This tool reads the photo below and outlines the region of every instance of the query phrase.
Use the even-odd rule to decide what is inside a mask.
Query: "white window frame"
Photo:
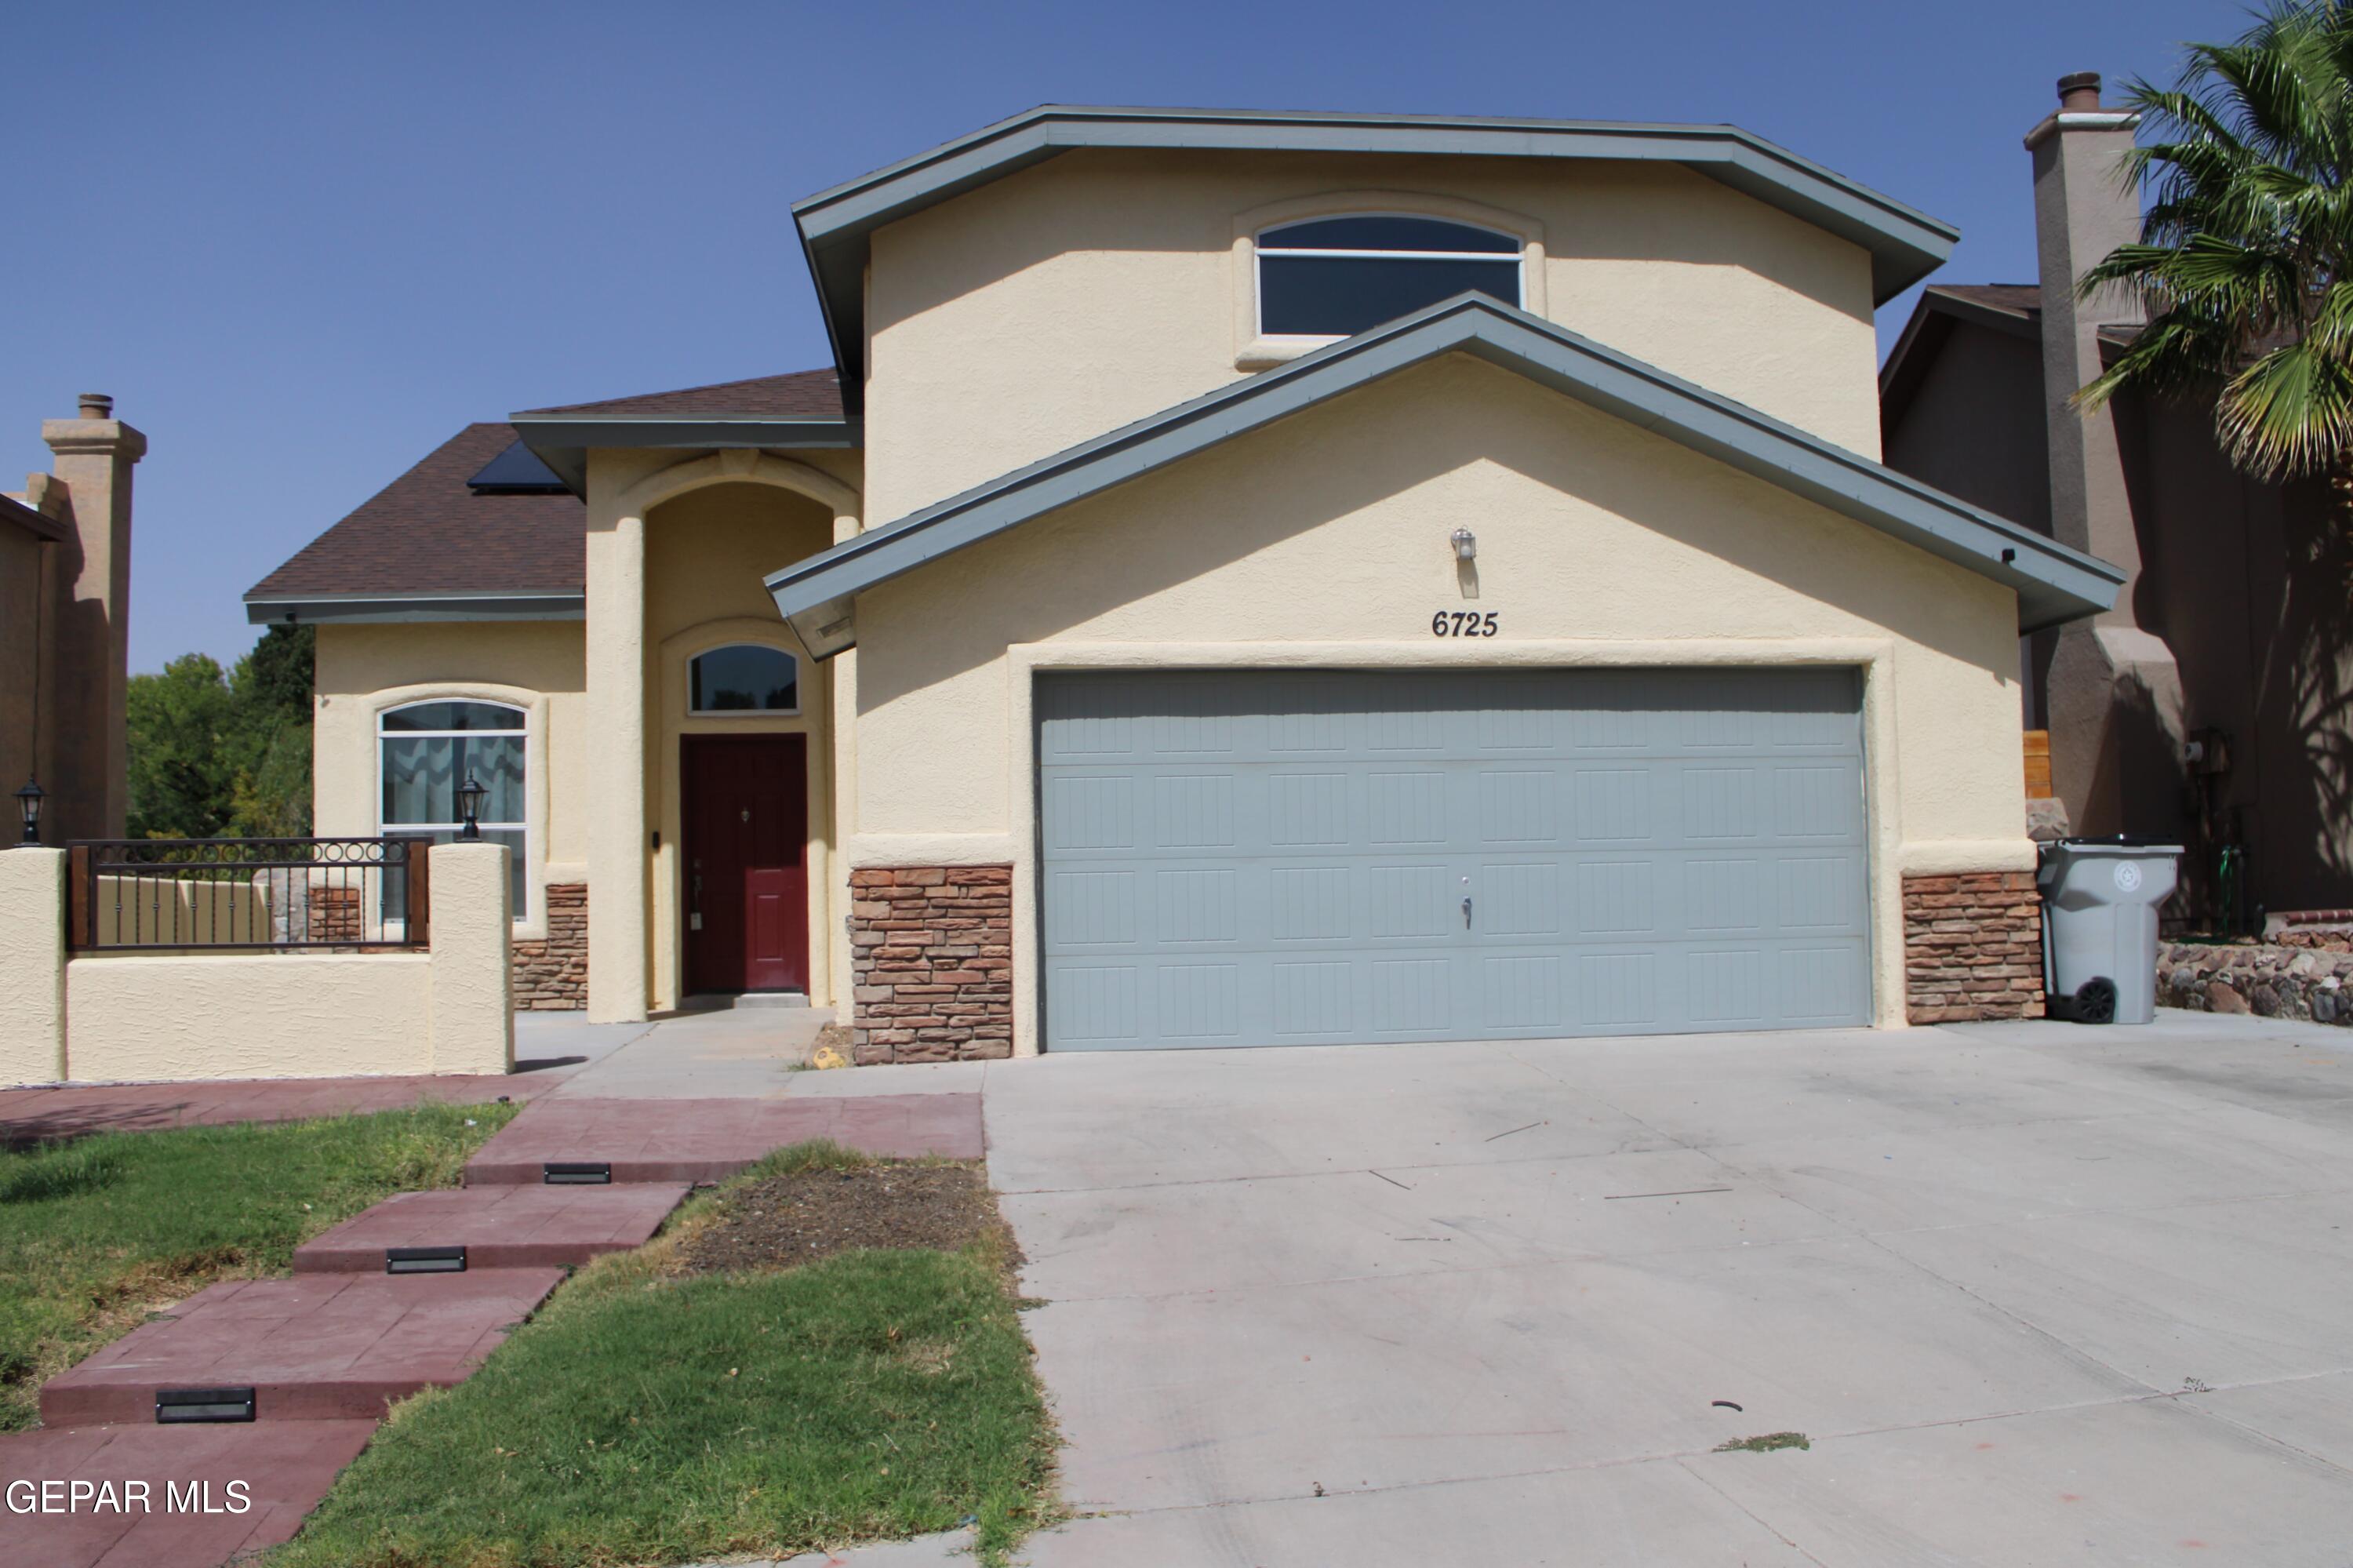
[[[373,726],[374,765],[371,809],[379,837],[398,836],[406,831],[455,832],[462,828],[462,821],[445,823],[386,823],[384,820],[384,743],[388,736],[409,739],[469,738],[493,736],[514,736],[522,741],[525,770],[522,791],[528,818],[534,774],[529,709],[510,701],[473,695],[456,694],[442,696],[420,696],[376,707]],[[490,706],[512,715],[512,726],[495,730],[426,730],[402,729],[386,732],[385,721],[391,715],[418,707],[447,703]],[[522,847],[517,858],[525,889],[533,894],[528,909],[512,913],[512,924],[519,928],[530,925],[546,898],[544,886],[535,886],[530,872],[533,834],[529,821],[477,821],[478,828],[521,834]]]
[[[1260,343],[1287,346],[1321,344],[1342,341],[1345,335],[1269,333],[1263,322],[1262,263],[1266,256],[1361,260],[1467,260],[1494,263],[1507,260],[1505,251],[1453,251],[1281,248],[1268,252],[1263,237],[1274,230],[1339,218],[1375,217],[1413,220],[1478,229],[1513,241],[1514,248],[1508,257],[1514,268],[1516,308],[1528,309],[1528,238],[1489,222],[1433,213],[1405,210],[1355,209],[1287,217],[1261,224],[1250,235],[1250,276],[1253,337]]]
[[[685,716],[696,719],[735,720],[797,717],[802,715],[801,684],[807,672],[802,659],[793,651],[772,643],[738,638],[705,648],[686,657],[681,673],[685,688]],[[701,659],[736,648],[747,648],[780,655],[789,662],[793,670],[794,705],[784,709],[760,707],[712,709],[697,708],[694,705],[694,667]]]

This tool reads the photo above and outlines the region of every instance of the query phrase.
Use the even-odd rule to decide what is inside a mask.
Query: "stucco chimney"
[[[52,767],[56,778],[43,780],[60,813],[51,842],[123,835],[127,808],[127,642],[132,533],[132,469],[148,449],[145,435],[111,417],[111,398],[86,393],[78,399],[79,418],[43,421],[42,437],[55,455],[52,471],[66,491],[74,531],[58,559],[59,616],[49,644],[58,665],[49,687],[59,705]]]
[[[2098,74],[2080,71],[2058,79],[2060,108],[2030,132],[2024,143],[2032,154],[2054,535],[2062,541],[2136,570],[2139,556],[2125,497],[2112,418],[2105,411],[2086,418],[2066,400],[2101,373],[2100,328],[2140,320],[2137,302],[2116,290],[2080,302],[2075,290],[2081,274],[2117,247],[2139,238],[2140,213],[2137,189],[2127,183],[2125,160],[2134,144],[2138,115],[2100,108]],[[2116,613],[2129,622],[2128,606]]]
[[[2059,107],[2025,136],[2033,171],[2052,529],[2057,540],[2120,566],[2128,574],[2113,609],[2037,641],[2051,740],[2052,783],[2078,832],[2154,832],[2172,813],[2170,779],[2154,777],[2147,758],[2179,754],[2182,706],[2178,666],[2165,641],[2138,627],[2134,604],[2142,556],[2112,407],[2086,415],[2069,399],[2103,372],[2102,330],[2141,323],[2139,303],[2124,291],[2105,290],[2079,300],[2080,277],[2116,248],[2140,238],[2140,198],[2127,164],[2140,117],[2101,106],[2099,75],[2077,71],[2058,79]]]

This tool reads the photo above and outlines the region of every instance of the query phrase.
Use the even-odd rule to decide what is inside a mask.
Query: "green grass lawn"
[[[751,1553],[780,1556],[859,1539],[915,1535],[976,1521],[984,1555],[994,1558],[1044,1520],[1054,1444],[996,1240],[958,1250],[862,1250],[776,1272],[680,1274],[677,1239],[710,1220],[720,1204],[699,1198],[649,1248],[599,1260],[572,1279],[467,1383],[405,1403],[269,1568],[595,1568]],[[766,1171],[807,1167],[807,1156],[788,1154]]]
[[[442,1106],[281,1124],[250,1124],[91,1136],[62,1146],[0,1153],[0,1431],[34,1425],[40,1383],[138,1325],[149,1311],[180,1299],[216,1278],[282,1272],[299,1243],[398,1191],[456,1185],[465,1160],[520,1107]]]

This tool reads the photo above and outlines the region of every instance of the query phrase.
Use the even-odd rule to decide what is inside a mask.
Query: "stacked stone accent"
[[[2300,944],[2214,943],[2171,942],[2161,946],[2158,965],[2157,1001],[2162,1006],[2205,1012],[2300,1019],[2341,1026],[2353,1025],[2353,954]]]
[[[513,1005],[517,1011],[577,1010],[586,1007],[587,981],[587,886],[582,884],[551,885],[543,889],[548,935],[543,939],[515,940],[512,945]]]
[[[306,913],[306,939],[312,944],[359,944],[366,938],[362,886],[343,883],[313,885],[308,889]]]
[[[1011,1054],[1011,868],[1006,865],[854,869],[850,874],[853,1001],[852,1056],[859,1065],[999,1058]]]
[[[2040,898],[2031,871],[1911,875],[1903,878],[1908,1019],[1916,1023],[2043,1017]]]

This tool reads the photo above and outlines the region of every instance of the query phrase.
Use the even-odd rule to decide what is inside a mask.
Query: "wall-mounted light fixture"
[[[16,793],[22,818],[22,844],[37,846],[40,844],[39,821],[46,794],[36,781],[28,779],[27,783]]]
[[[480,784],[470,768],[464,783],[456,790],[461,813],[460,840],[477,842],[480,838],[479,818],[480,804],[489,792],[488,788]]]
[[[1457,558],[1467,563],[1474,559],[1476,553],[1476,542],[1474,534],[1466,526],[1459,526],[1451,534],[1451,541]]]

